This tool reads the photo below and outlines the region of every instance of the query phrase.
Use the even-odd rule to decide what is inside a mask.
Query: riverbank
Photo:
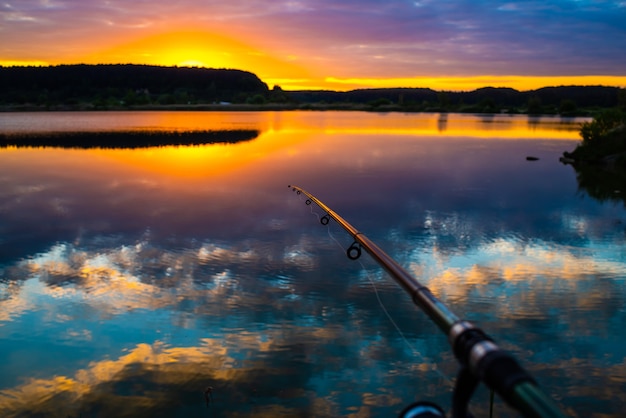
[[[564,152],[560,159],[562,163],[572,165],[576,173],[577,180],[580,190],[584,190],[590,196],[601,201],[613,201],[626,203],[626,111],[612,109],[604,112],[595,117],[593,121],[584,123],[580,131],[583,141],[571,152]]]
[[[50,112],[73,111],[87,112],[92,111],[218,111],[250,112],[273,111],[348,111],[414,113],[442,113],[475,114],[489,114],[494,115],[498,114],[540,116],[585,117],[590,117],[599,110],[596,109],[581,109],[575,112],[560,113],[556,111],[546,111],[538,113],[530,113],[516,109],[502,109],[495,112],[472,106],[451,110],[436,106],[412,106],[392,104],[340,103],[268,103],[264,104],[222,103],[188,104],[159,104],[135,105],[95,106],[90,103],[80,103],[82,104],[44,105],[25,104],[17,105],[0,105],[0,112],[4,113],[17,112]]]
[[[259,104],[242,104],[220,103],[196,104],[160,104],[138,105],[96,106],[89,103],[84,104],[62,105],[52,105],[48,106],[40,105],[8,105],[0,106],[0,112],[31,112],[78,111],[281,111],[304,110],[345,110],[364,111],[371,110],[372,106],[355,104],[332,105],[316,104],[289,104],[281,103]]]
[[[560,162],[575,165],[592,165],[608,169],[623,169],[626,165],[626,111],[622,111],[617,109],[609,109],[598,114],[591,122],[587,122],[582,125],[580,133],[583,141],[571,152],[564,152]]]

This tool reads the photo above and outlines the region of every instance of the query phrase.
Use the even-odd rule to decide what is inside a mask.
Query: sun
[[[299,64],[289,57],[276,56],[273,52],[225,35],[201,30],[181,30],[150,35],[100,50],[80,58],[81,62],[89,64],[114,63],[122,63],[169,66],[180,66],[236,69],[253,72],[263,80],[290,79],[307,79],[311,77],[310,69]]]
[[[198,31],[175,31],[171,32],[150,35],[114,45],[91,53],[81,59],[87,63],[126,63],[156,65],[172,66],[176,65],[220,68],[235,67],[240,59],[248,54],[254,49],[236,41],[214,33]]]
[[[208,65],[202,61],[198,60],[191,59],[189,60],[182,61],[176,64],[177,66],[186,67],[208,67]]]

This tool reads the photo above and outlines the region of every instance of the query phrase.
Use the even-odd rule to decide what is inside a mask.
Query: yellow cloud
[[[603,274],[609,277],[619,275],[623,268],[622,264],[591,257],[581,257],[562,249],[544,247],[540,245],[525,245],[504,241],[497,241],[478,250],[478,254],[491,254],[490,261],[471,264],[461,267],[444,267],[449,263],[454,264],[454,256],[440,255],[435,247],[433,259],[442,259],[442,263],[437,267],[440,271],[428,280],[428,286],[437,296],[454,301],[462,301],[477,297],[490,298],[494,293],[499,294],[498,288],[506,283],[514,283],[521,286],[509,295],[500,295],[509,298],[509,303],[494,304],[499,312],[495,313],[499,319],[540,316],[545,315],[540,296],[560,294],[568,297],[553,302],[554,306],[577,306],[581,309],[588,307],[590,311],[595,311],[605,298],[601,287],[594,291],[582,292],[578,291],[580,282],[586,280],[589,274]],[[532,289],[532,292],[524,292],[525,288]]]
[[[161,342],[139,344],[116,359],[93,362],[87,367],[79,370],[72,376],[55,376],[48,378],[34,378],[16,387],[0,390],[0,412],[4,418],[41,414],[53,418],[81,415],[85,408],[99,408],[99,412],[109,411],[117,416],[122,410],[128,416],[139,416],[158,410],[162,413],[164,409],[186,403],[188,408],[196,410],[201,414],[207,411],[204,399],[204,390],[209,386],[213,387],[215,397],[223,404],[240,405],[248,403],[253,396],[268,396],[261,377],[269,379],[276,374],[282,375],[286,370],[266,368],[260,373],[253,362],[242,362],[232,357],[228,347],[244,348],[260,352],[269,351],[275,342],[284,338],[285,329],[267,331],[268,336],[255,333],[232,334],[226,337],[229,341],[205,339],[198,346],[186,347],[167,347]],[[276,389],[270,396],[306,396],[323,410],[331,411],[330,415],[337,415],[337,407],[327,399],[306,393],[302,387],[285,387]],[[256,416],[265,417],[298,415],[299,411],[282,405],[267,405]],[[138,382],[127,393],[121,393],[114,387],[128,379]],[[196,395],[183,400],[180,395],[190,391]],[[397,403],[397,399],[385,396],[385,402]]]

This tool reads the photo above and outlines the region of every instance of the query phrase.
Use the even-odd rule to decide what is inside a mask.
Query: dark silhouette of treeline
[[[527,91],[504,88],[487,87],[468,92],[438,91],[427,88],[403,88],[361,89],[344,92],[323,90],[285,91],[278,86],[271,89],[253,73],[231,69],[214,69],[191,67],[170,67],[124,64],[88,65],[81,64],[43,67],[0,67],[0,108],[76,109],[161,108],[168,105],[177,108],[196,107],[211,109],[227,104],[243,104],[238,109],[264,108],[269,109],[319,109],[442,112],[557,114],[568,116],[587,115],[600,109],[615,107],[624,89],[604,86],[571,86],[549,87]]]
[[[562,86],[560,87],[548,87],[527,91],[520,91],[510,88],[499,88],[487,87],[467,92],[437,91],[427,88],[401,88],[363,89],[344,92],[328,91],[303,91],[289,92],[288,96],[296,102],[309,103],[326,103],[332,105],[339,105],[349,103],[363,103],[375,108],[393,110],[393,109],[404,110],[442,112],[495,113],[516,113],[576,115],[583,114],[591,110],[615,107],[618,103],[621,90],[617,87],[595,86]]]
[[[46,147],[80,149],[131,149],[170,146],[194,146],[219,143],[232,144],[252,140],[258,137],[260,131],[254,130],[218,130],[208,131],[107,131],[85,132],[56,132],[0,133],[0,148],[12,147],[23,148],[37,148]]]
[[[89,103],[96,107],[113,107],[122,105],[129,106],[147,104],[157,104],[233,102],[241,103],[257,95],[266,96],[269,88],[255,75],[249,72],[231,69],[213,69],[189,67],[169,67],[125,64],[115,65],[87,65],[81,64],[40,67],[0,67],[0,104],[75,105],[82,103]]]

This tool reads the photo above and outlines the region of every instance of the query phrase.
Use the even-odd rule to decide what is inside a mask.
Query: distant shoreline
[[[101,111],[187,111],[191,110],[208,111],[251,111],[274,110],[299,110],[302,106],[298,106],[282,104],[253,105],[249,104],[173,104],[161,105],[157,104],[125,106],[117,106],[97,107],[89,104],[79,105],[55,105],[51,106],[29,105],[0,105],[0,112],[46,112],[69,111],[80,111],[84,112]]]
[[[525,91],[502,87],[485,87],[469,91],[437,91],[430,88],[370,88],[345,91],[319,90],[284,90],[276,85],[272,89],[255,74],[240,70],[117,64],[86,65],[78,64],[46,67],[0,67],[0,111],[131,111],[140,110],[167,111],[188,110],[211,111],[276,111],[291,110],[400,112],[406,113],[525,114],[532,115],[593,116],[600,110],[617,106],[626,94],[626,89],[609,86],[557,86]]]
[[[0,105],[0,113],[35,112],[96,112],[100,111],[104,112],[125,111],[133,112],[138,111],[205,111],[209,112],[226,111],[246,112],[261,111],[357,111],[379,113],[440,113],[463,114],[517,115],[540,116],[585,117],[592,117],[594,110],[581,110],[570,114],[548,113],[527,113],[516,111],[483,112],[450,110],[433,108],[428,110],[418,109],[396,105],[375,106],[357,103],[333,104],[308,103],[297,104],[268,103],[266,104],[185,104],[118,106],[98,107],[89,104],[81,105],[60,105],[50,106],[28,105]]]

